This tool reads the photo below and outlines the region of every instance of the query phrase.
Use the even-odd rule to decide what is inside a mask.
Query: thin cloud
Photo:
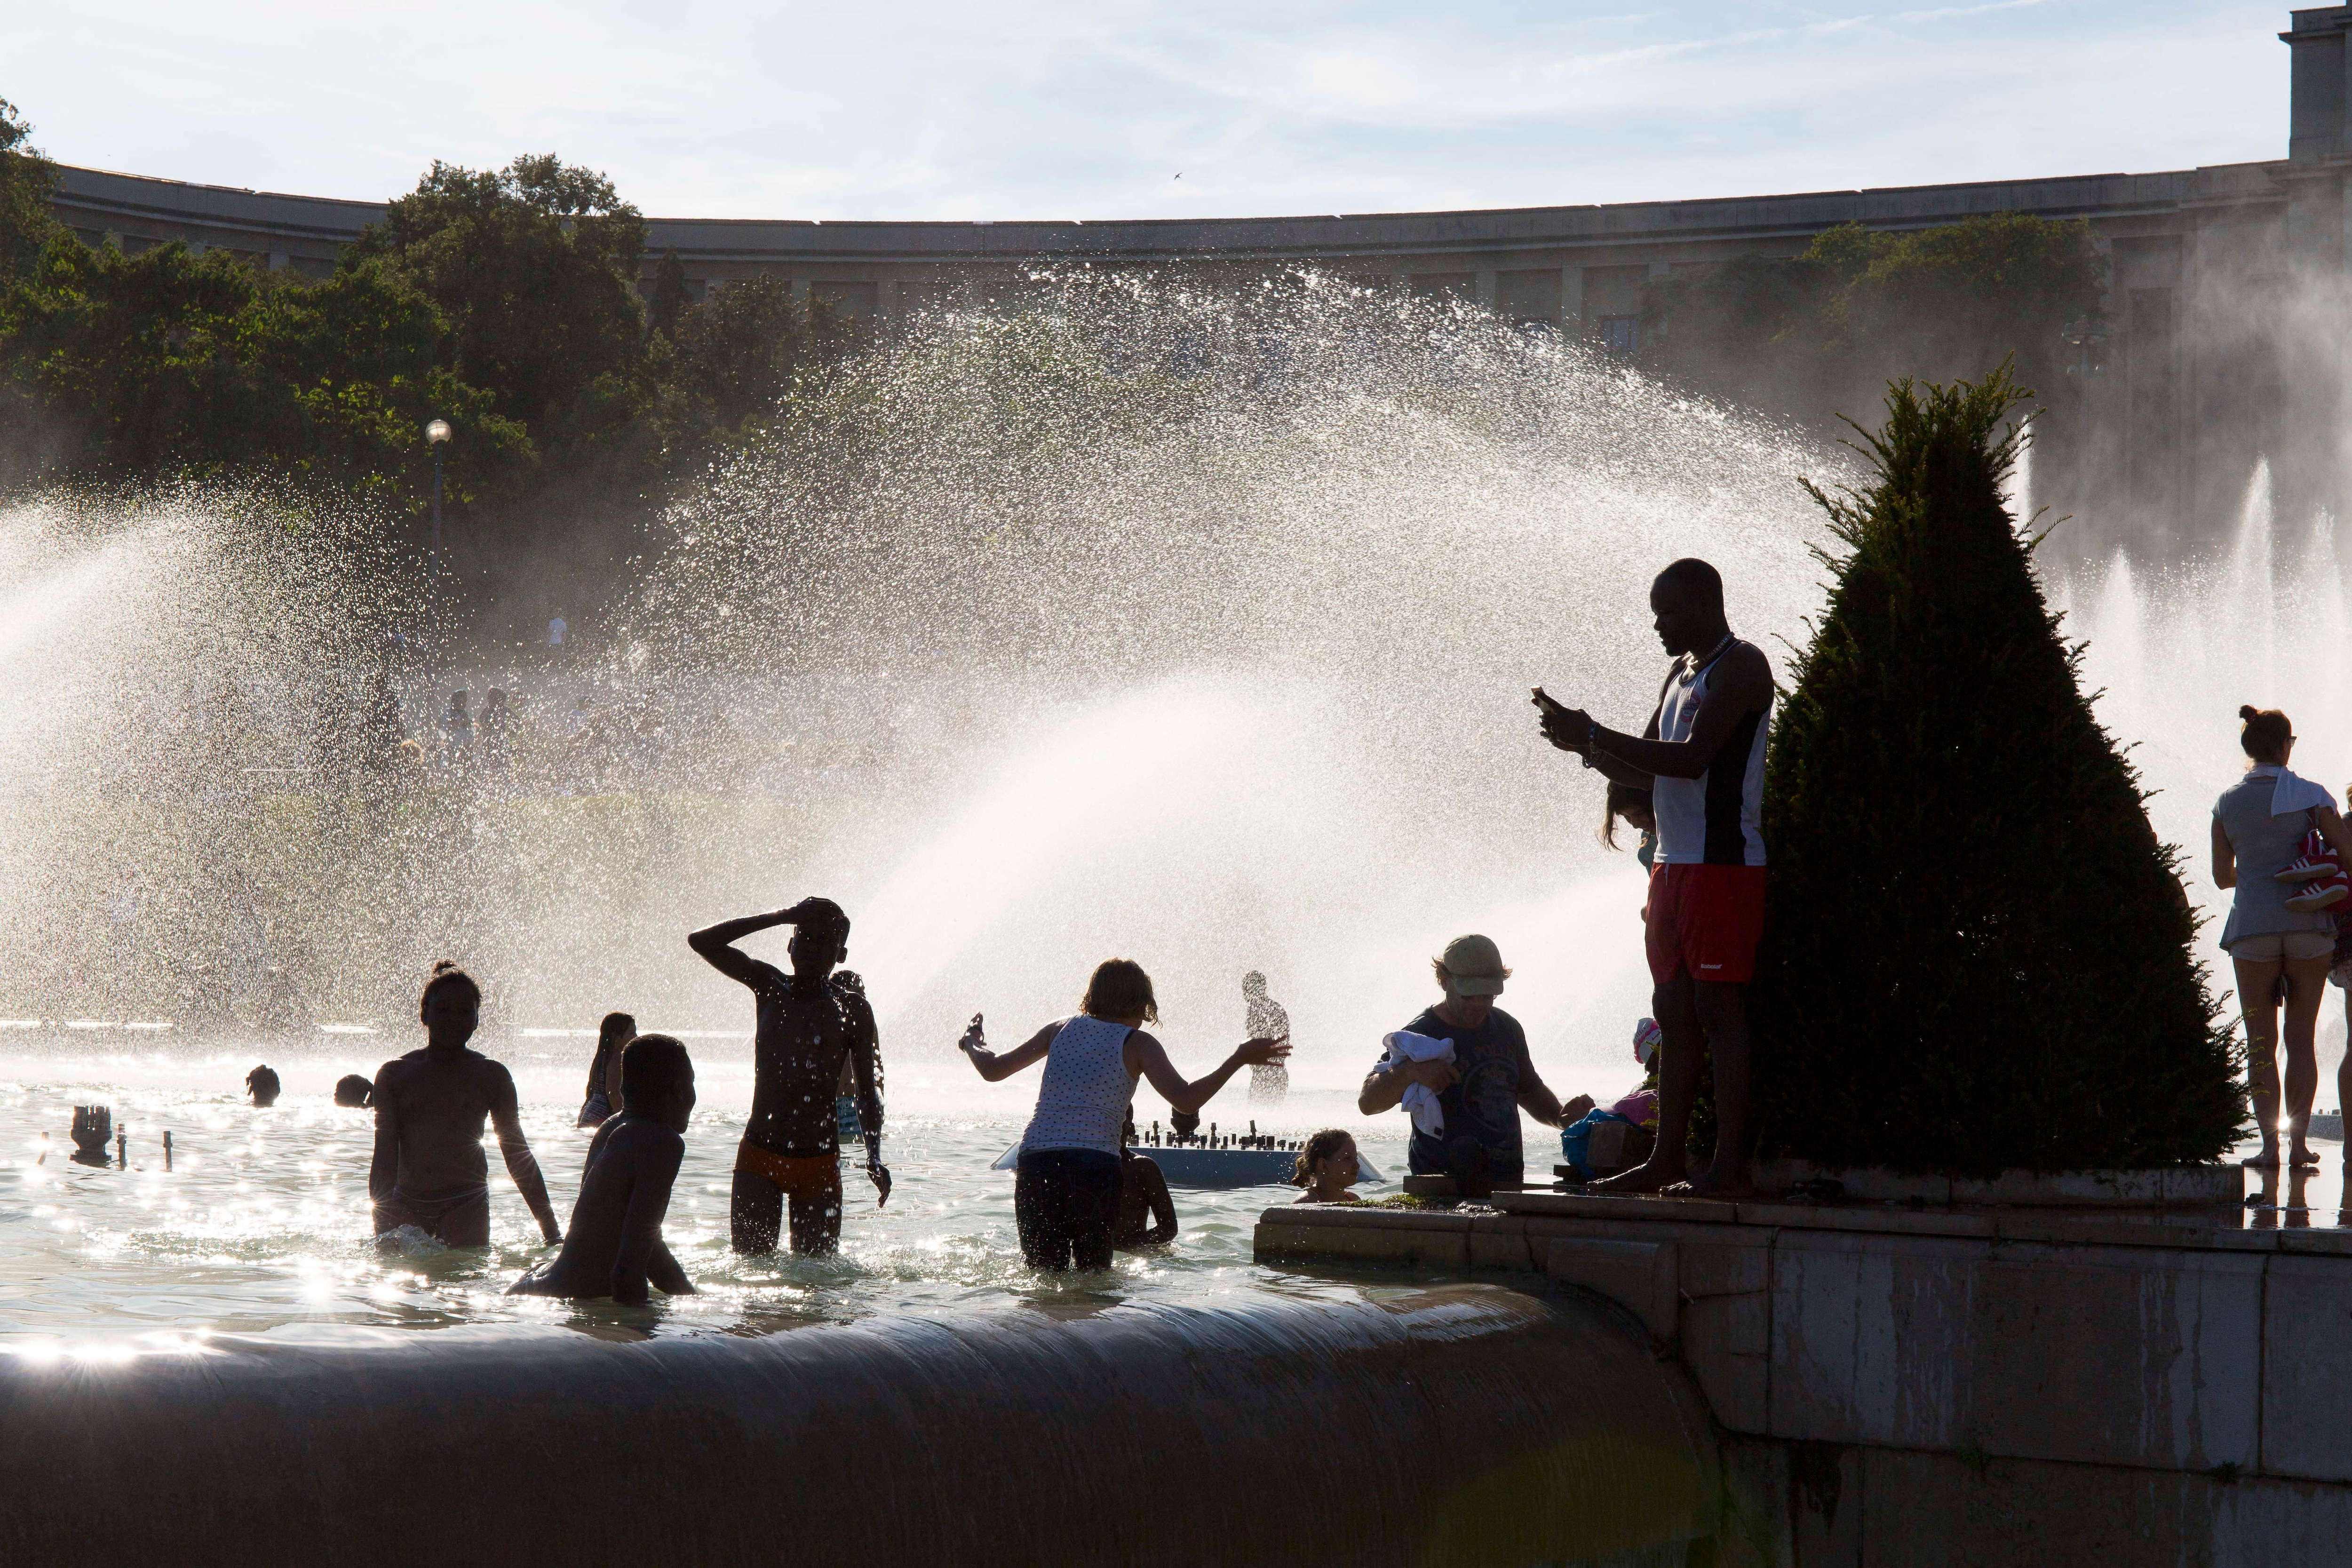
[[[29,111],[44,149],[64,161],[199,181],[378,199],[409,187],[434,157],[481,167],[544,149],[605,171],[647,212],[677,216],[846,217],[1168,216],[1521,205],[1951,181],[2276,157],[2284,154],[2286,68],[2273,1],[2010,0],[1908,8],[1675,4],[1634,10],[1501,0],[1434,7],[1392,0],[1199,0],[1182,6],[1156,0],[882,0],[823,12],[674,0],[650,14],[633,0],[315,4],[100,0],[14,20],[0,91]]]

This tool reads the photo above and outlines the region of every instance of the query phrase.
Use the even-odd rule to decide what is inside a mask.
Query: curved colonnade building
[[[2339,349],[2352,217],[2345,192],[2352,149],[2347,132],[2349,5],[2291,12],[2292,133],[2284,159],[2181,170],[1701,200],[1425,213],[1173,220],[954,222],[649,219],[645,279],[665,251],[681,258],[692,297],[748,276],[781,276],[882,327],[913,309],[1013,289],[1042,261],[1166,267],[1256,278],[1268,268],[1306,267],[1474,301],[1504,316],[1587,335],[1620,353],[1638,348],[1644,285],[1680,269],[1746,256],[1793,257],[1824,228],[1849,222],[1900,232],[1998,212],[2088,221],[2110,265],[2105,341],[2084,353],[2085,432],[2103,453],[2104,496],[2080,498],[2086,510],[2108,514],[2099,534],[2131,533],[2152,546],[2210,537],[2234,510],[2253,463],[2266,456],[2276,468],[2283,512],[2336,503],[2346,361]],[[86,240],[135,251],[170,240],[230,250],[256,265],[321,275],[384,204],[259,192],[66,167],[54,210]]]

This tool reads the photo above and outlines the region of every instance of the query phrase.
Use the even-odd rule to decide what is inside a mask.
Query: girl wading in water
[[[1141,1027],[1159,1017],[1149,974],[1132,961],[1112,958],[1099,964],[1087,985],[1080,1016],[1045,1026],[1023,1045],[1000,1058],[986,1047],[981,1016],[976,1014],[959,1045],[985,1080],[998,1082],[1038,1061],[1046,1063],[1034,1114],[1023,1136],[1015,1183],[1015,1222],[1024,1258],[1031,1268],[1099,1269],[1110,1266],[1121,1198],[1121,1131],[1139,1078],[1146,1078],[1176,1111],[1197,1112],[1244,1067],[1282,1061],[1290,1053],[1286,1039],[1255,1037],[1236,1047],[1220,1067],[1198,1080],[1187,1080],[1172,1067],[1161,1044]]]
[[[584,1128],[599,1127],[616,1111],[616,1101],[622,1098],[620,1088],[623,1050],[636,1036],[635,1019],[625,1012],[608,1012],[600,1025],[598,1044],[590,1068],[583,1103],[575,1125]]]
[[[2242,746],[2250,760],[2246,774],[2216,801],[2210,834],[2215,884],[2235,892],[2221,941],[2231,955],[2248,1038],[2251,1097],[2262,1136],[2262,1152],[2245,1163],[2260,1167],[2277,1167],[2282,1088],[2277,1061],[2280,990],[2284,988],[2286,1072],[2284,1088],[2292,1165],[2311,1166],[2320,1163],[2305,1143],[2316,1083],[2315,1024],[2334,952],[2334,916],[2325,909],[2296,909],[2311,900],[2303,878],[2305,837],[2315,829],[2347,864],[2352,864],[2352,837],[2326,790],[2289,772],[2287,764],[2296,740],[2284,712],[2242,707]]]

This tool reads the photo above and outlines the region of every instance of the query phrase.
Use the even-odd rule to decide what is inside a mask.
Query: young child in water
[[[638,1036],[623,1049],[620,1065],[624,1110],[602,1123],[589,1151],[580,1191],[562,1252],[553,1263],[526,1274],[508,1292],[575,1298],[610,1297],[618,1303],[643,1304],[649,1299],[649,1286],[673,1296],[695,1292],[662,1239],[660,1229],[682,1160],[684,1134],[696,1100],[692,1065],[683,1044],[669,1036]]]
[[[1352,1136],[1342,1129],[1326,1129],[1308,1138],[1297,1156],[1292,1183],[1306,1188],[1296,1203],[1360,1203],[1360,1197],[1347,1189],[1361,1178],[1359,1154]]]

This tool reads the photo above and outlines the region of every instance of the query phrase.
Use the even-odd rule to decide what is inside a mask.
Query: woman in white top
[[[2279,1164],[2278,1125],[2282,1096],[2277,1059],[2280,991],[2284,985],[2286,1070],[2284,1088],[2293,1166],[2317,1165],[2305,1141],[2316,1085],[2315,1025],[2334,949],[2334,916],[2324,910],[2297,910],[2288,901],[2298,888],[2278,875],[2301,859],[2304,839],[2314,827],[2351,864],[2352,839],[2327,791],[2290,773],[2287,766],[2296,739],[2284,712],[2242,708],[2242,746],[2250,760],[2245,775],[2216,801],[2211,831],[2212,868],[2217,886],[2235,892],[2221,941],[2231,957],[2247,1034],[2251,1095],[2263,1148],[2247,1164],[2271,1168]]]
[[[1015,1223],[1025,1259],[1033,1268],[1108,1268],[1111,1260],[1121,1192],[1121,1132],[1138,1079],[1146,1078],[1177,1111],[1197,1111],[1243,1067],[1281,1061],[1290,1051],[1286,1038],[1256,1037],[1235,1048],[1221,1066],[1199,1080],[1187,1080],[1172,1067],[1161,1044],[1140,1026],[1159,1019],[1151,982],[1139,964],[1115,957],[1099,964],[1088,984],[1079,1016],[1047,1025],[1011,1053],[998,1058],[985,1047],[982,1016],[976,1014],[959,1045],[985,1080],[999,1081],[1042,1059],[1046,1063],[1035,1111],[1022,1140],[1015,1185]]]

